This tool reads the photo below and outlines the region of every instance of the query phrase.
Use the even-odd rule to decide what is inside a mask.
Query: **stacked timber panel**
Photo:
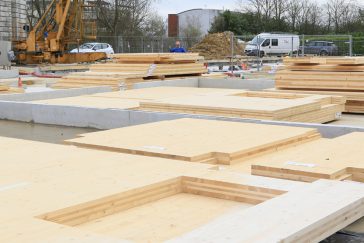
[[[117,91],[121,85],[123,89],[130,89],[135,83],[144,82],[149,80],[174,78],[175,77],[179,77],[200,76],[208,71],[202,62],[203,58],[196,53],[178,54],[171,53],[155,54],[115,54],[111,56],[112,62],[90,65],[90,71],[82,73],[73,73],[62,78],[54,87],[57,88],[64,88],[88,86],[95,86],[106,85],[111,86]]]
[[[338,119],[338,117],[344,109],[345,99],[341,97],[337,97],[317,95],[310,96],[287,94],[277,94],[273,92],[255,92],[245,91],[236,94],[228,95],[200,96],[187,96],[140,102],[140,109],[145,110],[167,112],[200,114],[231,117],[250,118],[269,120],[278,120],[300,122],[324,123]]]
[[[0,85],[0,94],[15,93],[23,93],[24,91],[24,89],[22,88],[10,87],[6,85]]]
[[[345,99],[340,96],[317,95],[268,92],[256,92],[234,89],[191,88],[187,87],[157,87],[153,88],[130,90],[118,92],[109,92],[98,94],[56,99],[37,101],[33,103],[55,105],[78,106],[84,107],[124,109],[142,110],[154,112],[160,112],[187,113],[231,117],[249,118],[269,120],[278,120],[300,122],[323,123],[329,122],[340,118],[340,114],[344,109]]]
[[[311,182],[319,179],[346,180],[352,180],[360,182],[364,182],[364,153],[363,149],[364,133],[353,133],[332,139],[320,139],[276,152],[273,157],[263,156],[250,161],[252,174],[301,181],[306,181]]]
[[[364,113],[364,103],[363,99],[364,95],[364,57],[306,57],[302,58],[284,58],[285,69],[276,73],[276,89],[283,90],[288,92],[292,91],[323,94],[328,95],[340,95],[347,98],[346,108],[345,112]]]

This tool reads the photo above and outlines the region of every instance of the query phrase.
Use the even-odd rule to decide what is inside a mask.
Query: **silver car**
[[[306,43],[304,47],[301,46],[299,49],[299,54],[303,53],[303,47],[304,49],[304,54],[311,54],[323,56],[333,56],[338,55],[338,47],[333,43],[335,42],[323,41],[310,41]]]

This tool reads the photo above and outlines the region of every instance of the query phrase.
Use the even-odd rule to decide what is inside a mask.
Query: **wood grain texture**
[[[232,164],[236,160],[241,160],[283,147],[319,138],[319,135],[315,129],[300,128],[268,125],[250,124],[232,122],[192,119],[179,119],[177,120],[160,122],[110,130],[80,135],[80,138],[72,139],[64,142],[82,147],[113,151],[124,153],[136,154],[175,159],[194,162],[207,163]],[[224,143],[220,143],[223,138]]]

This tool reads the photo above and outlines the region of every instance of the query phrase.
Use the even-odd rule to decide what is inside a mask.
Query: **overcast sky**
[[[233,10],[237,8],[235,6],[236,0],[157,0],[154,7],[157,12],[165,18],[170,14],[177,13],[187,10],[195,8],[200,8],[221,9],[229,9]]]
[[[154,4],[154,8],[163,18],[167,18],[168,14],[178,13],[187,10],[197,8],[223,9],[236,10],[237,8],[236,4],[237,0],[156,0],[156,3]],[[311,0],[319,3],[325,3],[327,0]],[[364,2],[364,0],[356,0],[360,3]]]

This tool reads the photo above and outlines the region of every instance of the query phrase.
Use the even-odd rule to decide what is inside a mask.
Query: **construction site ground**
[[[36,209],[27,198],[26,206],[35,214],[33,218],[20,221],[23,228],[28,222],[34,225],[35,232],[48,229],[48,224],[58,223],[49,228],[54,234],[47,235],[47,240],[58,240],[65,236],[91,242],[99,237],[107,236],[144,242],[151,239],[158,241],[173,239],[184,242],[193,239],[211,239],[214,228],[222,231],[225,226],[220,219],[227,217],[226,227],[237,219],[233,215],[234,209],[240,215],[244,209],[251,213],[258,204],[264,210],[273,210],[263,205],[269,205],[271,196],[280,201],[281,190],[291,196],[296,186],[308,185],[307,181],[292,181],[252,175],[250,157],[243,163],[233,160],[239,153],[230,149],[229,145],[249,146],[254,143],[259,148],[248,153],[269,153],[271,147],[266,144],[271,140],[278,152],[288,146],[297,147],[319,137],[323,142],[353,133],[364,133],[364,114],[343,113],[330,122],[309,123],[302,121],[259,119],[255,117],[231,116],[216,111],[216,107],[201,114],[197,108],[206,108],[203,102],[194,110],[193,104],[185,104],[182,95],[199,103],[203,97],[212,97],[208,104],[215,105],[211,100],[217,99],[235,105],[235,99],[244,98],[248,99],[262,98],[262,103],[255,106],[263,105],[265,101],[275,97],[275,93],[264,94],[265,90],[274,88],[274,68],[269,67],[264,70],[244,71],[234,78],[221,77],[217,78],[192,77],[168,80],[157,80],[134,84],[131,88],[136,92],[114,91],[107,86],[84,87],[73,89],[53,89],[51,85],[58,81],[53,78],[23,76],[25,94],[0,94],[0,137],[5,137],[0,143],[9,144],[9,150],[21,146],[23,151],[41,151],[43,147],[55,155],[49,168],[42,156],[37,154],[41,160],[31,159],[38,170],[33,170],[33,164],[24,165],[25,170],[34,171],[34,178],[21,171],[19,177],[38,183],[43,180],[51,185],[56,185],[69,201],[59,203],[54,197],[49,205],[43,204]],[[183,149],[183,142],[192,146],[199,141],[198,133],[213,136],[204,140],[207,148],[213,147],[216,137],[226,140],[226,154],[231,153],[229,161],[217,152],[210,152],[217,158],[206,158],[198,154],[199,150]],[[322,242],[364,242],[363,218],[347,227],[338,228],[339,231]],[[89,189],[79,200],[67,192],[66,187],[74,184],[76,190],[81,189],[86,182],[77,185],[75,172],[88,163],[81,159],[83,155],[90,163],[90,174],[82,170],[82,176],[92,184],[103,178],[102,183],[95,187],[97,199]],[[311,183],[320,190],[328,191],[336,184],[353,188],[353,193],[346,195],[348,199],[360,195],[354,191],[362,176],[352,175],[353,184],[337,181]],[[124,193],[130,196],[137,207],[114,214],[114,204],[108,201],[111,194],[116,203],[122,203]],[[175,120],[198,120],[197,125],[183,126],[177,131],[166,125],[166,132],[157,124]],[[85,219],[81,216],[74,222],[70,215],[86,214],[90,205],[97,208],[95,202],[102,202],[101,207],[112,206]],[[242,180],[252,191],[243,192],[255,195],[247,202],[239,200],[240,195],[229,195],[242,185]],[[303,98],[304,102],[298,105],[302,111],[315,108],[306,105],[312,101],[303,94],[293,98],[286,94],[286,100]],[[255,127],[260,132],[272,130],[266,138],[262,134],[259,139],[243,125]],[[211,127],[198,125],[201,120],[213,127],[213,121],[221,122],[220,131],[211,132]],[[128,178],[128,183],[119,188],[110,186],[118,181],[120,174]],[[5,185],[15,167],[9,163],[3,178]],[[132,226],[122,227],[136,221],[146,234],[137,234]],[[146,199],[145,205],[139,199],[143,191],[160,200]],[[242,127],[232,132],[224,122],[237,122]],[[146,125],[148,129],[139,134],[131,129],[139,125]],[[166,137],[175,141],[166,143],[165,147],[153,144],[153,140],[163,142]],[[70,176],[70,183],[64,186],[58,176]],[[1,82],[15,86],[18,79],[9,79]],[[253,136],[247,143],[240,132],[247,129],[246,136]],[[264,115],[281,110],[268,107]],[[288,161],[299,166],[312,168],[312,165]],[[29,237],[41,239],[40,234],[33,234],[29,228]],[[15,225],[11,224],[12,232],[3,239],[17,233]],[[17,216],[22,219],[28,212],[22,209]],[[233,235],[240,239],[239,230],[230,229]],[[214,190],[221,190],[218,197],[210,197]],[[41,193],[40,188],[30,185],[34,193]],[[152,222],[160,222],[161,228],[149,226]],[[73,159],[83,165],[68,163],[67,158]],[[327,96],[313,104],[327,103]],[[172,108],[175,104],[188,107],[182,109]],[[189,141],[188,130],[195,129]],[[166,208],[169,216],[160,217]],[[165,108],[152,107],[159,104],[166,104]],[[308,204],[309,209],[315,211],[315,205]],[[293,139],[288,136],[291,132],[298,138]],[[120,225],[115,229],[109,226],[116,223]],[[28,141],[19,143],[11,138]],[[103,185],[108,186],[107,194],[103,190]],[[161,92],[160,87],[164,87],[169,92]],[[15,192],[9,198],[19,198]],[[171,150],[181,154],[168,154]],[[129,163],[128,171],[122,168]],[[281,131],[277,128],[283,126],[287,128]],[[143,134],[153,134],[144,139]],[[151,142],[142,147],[143,141]],[[107,214],[100,219],[98,214]],[[153,178],[148,178],[150,170]],[[104,173],[113,174],[109,178]],[[190,207],[182,207],[190,202]],[[341,221],[340,214],[335,219]],[[330,230],[321,225],[322,230]],[[98,132],[106,131],[105,136]],[[274,103],[277,108],[282,104]],[[5,155],[11,157],[11,151]],[[351,214],[347,218],[354,220]],[[81,232],[93,232],[88,235]],[[150,108],[143,108],[148,103]],[[305,119],[304,114],[298,119]],[[290,146],[287,139],[292,139]],[[333,192],[332,199],[337,199]],[[134,179],[135,174],[140,180]],[[40,170],[46,170],[43,175]],[[206,222],[207,228],[202,227]],[[159,135],[152,135],[159,131]],[[29,185],[15,185],[21,187]],[[260,186],[255,189],[256,183]]]

